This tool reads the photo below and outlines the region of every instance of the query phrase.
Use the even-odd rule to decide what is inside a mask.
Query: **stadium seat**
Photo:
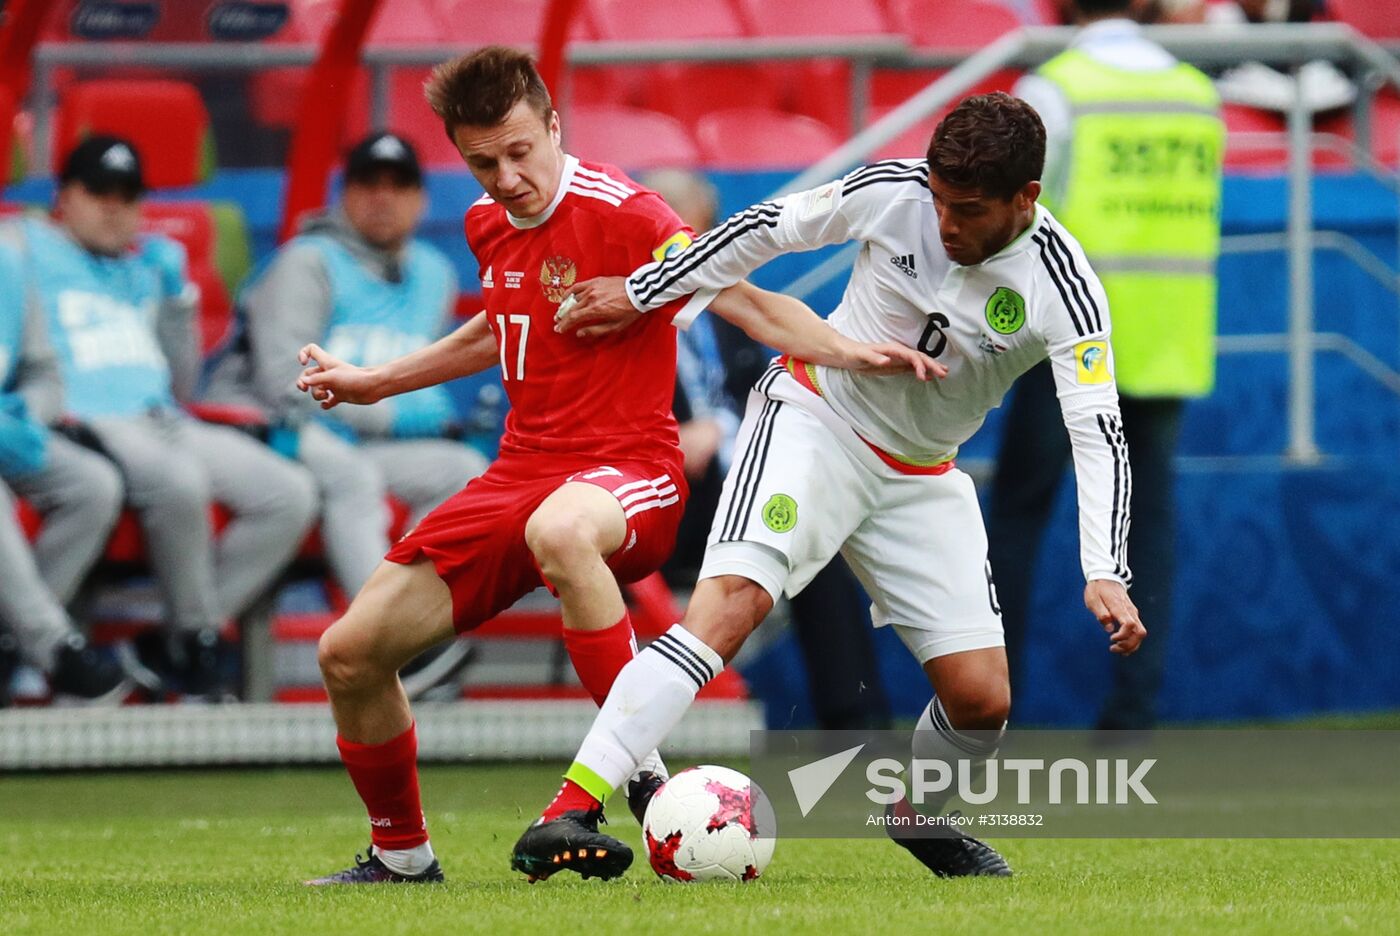
[[[978,49],[1023,25],[1016,13],[1008,5],[992,0],[894,0],[890,8],[893,25],[919,47]]]
[[[639,42],[702,39],[730,39],[743,37],[745,29],[734,8],[725,0],[695,0],[680,7],[654,3],[639,3],[634,0],[592,0],[589,11],[599,39]]]
[[[1376,96],[1371,116],[1371,155],[1374,160],[1393,169],[1400,163],[1400,98],[1389,92],[1382,92]],[[1348,109],[1319,118],[1315,126],[1317,132],[1335,134],[1349,141],[1355,141],[1355,131],[1353,115]],[[1332,150],[1314,150],[1314,165],[1319,168],[1351,168],[1354,162],[1348,155],[1341,155]]]
[[[869,35],[899,32],[891,27],[875,0],[738,0],[738,9],[751,35],[763,37],[839,37]]]
[[[14,159],[18,157],[11,149],[13,137],[14,121],[5,119],[0,116],[0,189],[3,188],[3,183],[17,173],[13,173]],[[10,114],[15,102],[7,87],[0,84],[0,115],[3,115]]]
[[[713,112],[701,118],[697,125],[696,135],[705,165],[717,169],[754,170],[793,168],[816,162],[839,146],[842,140],[827,126],[809,117],[763,108],[737,108]]]
[[[917,124],[871,155],[866,162],[897,158],[906,159],[921,159],[926,156],[931,135],[946,110]],[[871,109],[872,122],[884,116],[891,108],[881,107]]]
[[[1227,103],[1222,106],[1222,116],[1227,130],[1225,165],[1227,169],[1266,169],[1276,171],[1287,164],[1286,126],[1280,114],[1240,105]],[[1254,139],[1241,138],[1240,134],[1253,135]],[[1266,133],[1271,139],[1263,138]]]
[[[1389,40],[1400,40],[1400,7],[1391,0],[1327,0],[1327,11],[1333,19],[1349,24],[1363,34],[1374,39]]]
[[[689,167],[699,163],[698,151],[685,129],[676,119],[663,114],[631,107],[582,106],[574,108],[564,123],[565,149],[590,161],[614,164],[628,171],[672,166]]]
[[[148,186],[155,189],[196,185],[208,178],[216,161],[207,112],[195,86],[178,81],[104,80],[73,84],[63,96],[56,121],[53,172],[57,175],[68,152],[82,139],[96,133],[114,134],[130,140],[141,154]]]
[[[463,168],[462,160],[453,143],[447,138],[441,121],[432,111],[424,96],[423,85],[430,73],[429,68],[404,66],[396,69],[391,73],[388,129],[400,134],[412,142],[425,166],[459,169]]]
[[[694,128],[701,117],[714,111],[738,107],[755,107],[781,109],[786,99],[783,69],[775,63],[743,64],[688,64],[675,63],[659,66],[650,73],[640,104],[644,107],[665,113],[678,119],[688,127]]]
[[[439,39],[466,46],[479,46],[498,44],[519,47],[534,47],[538,42],[549,0],[494,0],[488,4],[476,0],[436,0],[436,12],[443,29]],[[586,9],[581,9],[575,17],[570,32],[571,39],[594,39],[591,20]]]
[[[430,0],[394,0],[381,3],[366,40],[368,46],[400,46],[439,42],[444,38],[444,25]],[[341,0],[293,0],[290,4],[292,15],[287,38],[293,41],[319,43],[329,29],[339,11]]]

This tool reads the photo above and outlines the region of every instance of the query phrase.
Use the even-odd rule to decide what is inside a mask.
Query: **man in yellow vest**
[[[1138,654],[1115,661],[1114,686],[1098,720],[1102,729],[1147,729],[1154,725],[1170,621],[1174,557],[1173,459],[1185,399],[1208,395],[1214,382],[1214,349],[1223,129],[1216,92],[1207,77],[1146,38],[1131,17],[1136,0],[1073,0],[1073,11],[1082,29],[1067,50],[1021,81],[1014,92],[1036,108],[1045,124],[1048,141],[1042,200],[1081,243],[1107,291],[1113,319],[1112,350],[1132,474],[1128,557],[1136,578],[1132,595],[1154,636]],[[1071,453],[1048,365],[1042,363],[1020,379],[1009,404],[989,513],[990,556],[1002,609],[1013,686],[1017,681],[1024,647],[1035,554]]]

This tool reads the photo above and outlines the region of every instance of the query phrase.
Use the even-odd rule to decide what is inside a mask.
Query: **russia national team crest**
[[[576,281],[577,271],[575,261],[563,256],[556,256],[545,259],[540,272],[540,280],[544,294],[550,302],[557,304],[563,300]]]

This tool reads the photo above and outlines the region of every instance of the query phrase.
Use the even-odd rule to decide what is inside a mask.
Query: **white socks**
[[[588,782],[581,782],[573,769],[567,775],[601,800],[598,787],[604,784],[609,791],[619,788],[679,722],[701,688],[724,668],[720,655],[677,623],[640,653],[621,670],[574,762],[575,767],[582,766]]]
[[[996,751],[1005,729],[995,732],[985,730],[962,734],[952,727],[940,700],[935,696],[920,716],[911,743],[914,760],[940,760],[954,765],[958,760],[966,760],[979,769]],[[955,785],[942,794],[925,797],[920,811],[928,815],[939,815],[956,792]]]
[[[373,852],[387,868],[399,874],[409,876],[415,876],[425,872],[435,859],[435,855],[429,841],[421,845],[410,849],[398,850],[384,850],[373,846]]]

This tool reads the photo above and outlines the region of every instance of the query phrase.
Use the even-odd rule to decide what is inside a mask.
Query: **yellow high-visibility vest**
[[[1073,48],[1046,63],[1038,72],[1060,88],[1070,105],[1073,127],[1062,203],[1049,206],[1081,243],[1107,292],[1112,319],[1116,379],[1121,392],[1139,397],[1191,397],[1209,394],[1215,378],[1216,263],[1219,255],[1222,160],[1225,134],[1218,96],[1208,76],[1184,63],[1159,71],[1129,71],[1104,64]]]

